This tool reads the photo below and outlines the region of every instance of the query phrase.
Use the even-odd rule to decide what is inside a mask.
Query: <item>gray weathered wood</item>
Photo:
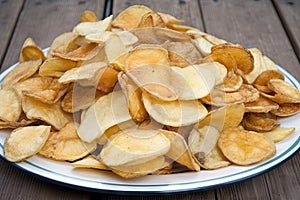
[[[300,2],[296,0],[273,0],[274,4],[275,5],[277,9],[286,31],[290,38],[291,42],[294,47],[296,54],[299,60],[300,60]]]
[[[49,47],[54,38],[63,32],[72,31],[72,29],[79,21],[80,15],[84,10],[88,9],[94,11],[101,20],[103,14],[104,0],[99,0],[95,1],[91,0],[81,0],[71,1],[73,0],[61,1],[57,0],[49,1],[32,0],[26,2],[23,9],[21,13],[12,38],[11,42],[7,51],[8,52],[5,58],[1,69],[2,71],[13,64],[18,61],[19,52],[25,39],[31,36],[39,47],[44,48]]]
[[[0,22],[1,26],[0,41],[0,64],[1,64],[5,53],[9,42],[16,23],[18,19],[18,17],[24,1],[22,0],[18,0],[16,1],[1,1],[0,4]]]

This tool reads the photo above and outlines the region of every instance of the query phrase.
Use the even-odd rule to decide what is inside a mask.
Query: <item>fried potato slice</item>
[[[244,104],[240,103],[239,104],[227,105],[218,109],[211,111],[203,120],[199,121],[198,126],[198,128],[201,128],[205,126],[211,126],[215,128],[220,132],[225,129],[232,128],[236,128],[241,122],[243,118],[245,110],[245,108]]]
[[[254,66],[254,60],[252,55],[249,50],[248,50],[244,48],[239,45],[225,44],[219,44],[221,45],[216,45],[212,47],[211,52],[212,50],[212,54],[219,53],[228,53],[232,55],[236,62],[237,66],[237,68],[241,70],[246,76],[248,74],[253,70]]]
[[[21,114],[22,109],[21,108],[21,100],[16,93],[13,88],[9,87],[6,87],[0,90],[0,119],[7,122],[17,122]]]
[[[196,171],[200,171],[200,167],[197,161],[193,155],[191,151],[184,138],[179,134],[175,132],[171,131],[163,130],[161,128],[160,132],[162,133],[170,140],[171,146],[169,150],[166,155],[167,156],[178,163],[179,163],[187,167],[188,169]]]
[[[132,118],[131,117],[128,111],[127,103],[126,98],[122,91],[114,91],[108,94],[101,97],[91,106],[89,108],[86,113],[84,118],[81,123],[78,129],[78,134],[81,139],[86,142],[91,142],[96,139],[101,137],[107,129],[115,125],[128,120]]]
[[[258,75],[254,82],[255,85],[266,86],[267,86],[269,81],[272,79],[279,79],[284,80],[284,75],[280,72],[277,70],[267,70]]]
[[[50,77],[34,77],[29,79],[28,79],[16,85],[15,88],[19,95],[21,96],[20,94],[27,96],[33,97],[39,100],[44,103],[50,104],[54,104],[55,103],[67,92],[68,86],[69,85],[62,84],[58,82],[58,79]]]
[[[278,127],[270,131],[266,132],[260,132],[263,134],[268,137],[274,142],[279,142],[283,140],[293,133],[295,130],[295,128],[288,128],[282,127]]]
[[[128,71],[134,68],[135,68],[146,65],[158,65],[169,66],[168,55],[168,51],[165,49],[161,47],[157,46],[146,46],[142,47],[139,47],[129,52],[128,57],[127,55],[125,66],[125,70]]]
[[[243,84],[243,80],[241,76],[237,74],[232,71],[229,71],[223,81],[224,82],[215,88],[217,88],[226,92],[234,92],[239,90]]]
[[[30,125],[36,122],[37,120],[22,119],[22,120],[16,122],[0,121],[0,129],[5,129],[10,128],[8,129],[13,129],[21,127],[25,127]]]
[[[158,13],[161,17],[163,21],[166,25],[174,24],[183,23],[184,21],[185,20],[180,20],[173,16],[169,14],[158,12]]]
[[[264,71],[264,66],[263,68],[264,63],[263,56],[260,50],[256,48],[252,48],[248,49],[252,55],[254,60],[254,67],[252,71],[249,74],[245,75],[246,79],[247,79],[248,83],[252,84],[259,75]]]
[[[73,82],[77,82],[82,85],[85,86],[92,86],[98,84],[98,83],[102,70],[108,65],[104,62],[94,62],[96,63],[92,63],[80,66],[80,67],[73,68],[67,71],[59,78],[58,82],[61,83],[65,84]]]
[[[114,69],[110,67],[106,67],[101,70],[101,75],[100,73],[97,85],[97,89],[99,90],[107,93],[112,91],[114,87],[118,80],[118,74],[119,72]]]
[[[277,116],[282,117],[286,117],[294,115],[300,112],[300,103],[283,103],[285,104],[280,104],[278,108],[273,110],[271,110],[271,113]]]
[[[90,155],[82,159],[71,163],[72,166],[76,168],[88,168],[104,170],[110,170],[110,169],[98,160],[93,157],[93,156]]]
[[[95,22],[99,21],[96,15],[93,11],[89,10],[85,10],[85,11],[81,13],[80,17],[80,21],[83,22]]]
[[[147,13],[152,11],[151,9],[145,6],[141,5],[133,5],[135,6],[131,6],[121,12],[112,22],[112,26],[114,27],[121,28],[125,30],[130,30],[136,28],[140,22],[143,16]]]
[[[244,98],[245,96],[245,101],[244,101],[245,103],[250,102],[252,102],[258,100],[260,95],[259,94],[258,90],[251,85],[249,84],[243,84],[238,91]]]
[[[39,75],[42,76],[47,77],[45,76],[57,77],[61,77],[64,73],[64,72],[77,66],[77,63],[73,61],[57,57],[52,57],[54,58],[49,58],[43,62],[39,69]]]
[[[140,20],[139,24],[138,24],[137,28],[154,27],[165,27],[165,25],[164,21],[163,21],[161,16],[157,13],[153,11],[152,11],[145,13]]]
[[[12,131],[7,137],[4,143],[4,155],[6,159],[12,162],[18,162],[23,160],[36,154],[43,146],[48,138],[48,137],[50,133],[51,126],[45,126],[42,125],[38,126],[31,126],[18,128]]]
[[[248,102],[244,103],[245,107],[245,112],[263,113],[266,113],[270,111],[277,110],[279,107],[280,106],[276,103],[260,95],[258,99],[252,102]]]
[[[115,134],[113,138],[110,138],[103,148],[100,154],[100,159],[103,163],[109,167],[115,167],[125,165],[134,165],[146,162],[160,156],[165,155],[169,151],[170,147],[170,142],[168,138],[160,131],[156,130],[134,129],[125,129]]]
[[[214,75],[215,79],[215,85],[217,85],[222,84],[224,80],[227,75],[227,69],[224,65],[219,63],[220,62],[207,62],[209,63],[204,63],[193,65],[197,68],[205,68],[203,69],[208,70]]]
[[[84,144],[80,139],[77,134],[76,128],[76,124],[73,122],[69,122],[58,132],[51,132],[48,139],[39,152],[39,155],[41,155],[47,158],[53,159],[56,160],[61,160],[72,161],[80,159],[89,154],[89,151],[86,149]]]
[[[120,56],[124,54],[129,52],[131,48],[126,46],[122,41],[121,37],[116,34],[114,34],[110,36],[109,40],[106,41],[105,46],[105,50],[106,56],[108,60],[110,63],[114,61]]]
[[[35,74],[38,70],[41,64],[42,64],[42,60],[40,59],[36,59],[38,60],[31,60],[20,63],[11,71],[6,75],[1,84],[2,88],[3,88],[8,86],[9,87],[30,77]]]
[[[158,157],[140,164],[124,166],[111,167],[111,170],[115,173],[124,178],[135,178],[143,176],[154,173],[155,172],[160,169],[164,168],[168,164],[165,160],[164,156],[158,156]]]
[[[76,33],[72,32],[65,32],[55,38],[52,43],[48,51],[47,56],[49,58],[53,57],[52,53],[54,52],[52,51],[63,48],[67,48],[69,45],[71,43],[77,38],[80,36]]]
[[[214,52],[207,56],[201,60],[199,61],[202,62],[211,62],[213,61],[218,62],[223,65],[227,68],[227,71],[232,71],[234,72],[237,68],[237,63],[234,57],[228,52]]]
[[[73,32],[74,32],[82,36],[85,36],[92,33],[97,33],[106,31],[111,29],[111,24],[113,16],[111,15],[106,18],[100,21],[92,22],[82,22],[75,26],[73,30]]]
[[[242,124],[245,129],[251,131],[255,131],[259,132],[264,131],[270,131],[280,125],[280,123],[274,119],[268,118],[265,115],[253,113],[246,113],[243,119]]]
[[[271,79],[270,81],[269,79],[268,86],[269,88],[276,93],[274,101],[278,102],[279,103],[300,103],[300,91],[295,87],[288,83],[283,80],[279,79]]]
[[[187,60],[178,54],[174,52],[168,51],[168,55],[169,61],[170,66],[175,66],[183,68],[189,66],[190,64]]]
[[[51,125],[56,129],[59,130],[63,128],[72,118],[72,116],[66,113],[61,109],[59,100],[56,104],[47,104],[40,101],[34,98],[25,96],[22,99],[22,107],[28,119],[39,119]]]
[[[246,101],[246,96],[238,91],[236,92],[225,92],[217,89],[213,89],[210,93],[210,94],[202,98],[201,97],[201,101],[207,104],[220,107],[222,106],[226,106],[226,105],[242,103]]]
[[[150,95],[143,91],[142,98],[143,102],[146,109],[150,116],[158,122],[170,126],[177,127],[189,125],[193,124],[204,118],[208,113],[208,112],[202,103],[196,100],[184,101],[186,100],[178,101],[180,100],[172,101],[164,101],[156,98]]]
[[[260,162],[269,158],[276,154],[276,147],[273,141],[263,134],[252,131],[248,131],[237,128],[230,129],[224,129],[220,135],[218,142],[218,145],[225,157],[232,162],[238,165],[248,165]]]
[[[21,63],[25,61],[33,60],[37,60],[41,59],[43,62],[46,58],[46,57],[43,52],[41,48],[36,45],[32,38],[30,38],[30,37],[26,39],[24,43],[21,51],[20,56],[19,62]]]
[[[214,45],[205,39],[204,37],[200,36],[201,37],[197,37],[195,40],[197,43],[198,47],[200,51],[203,56],[207,56],[211,53],[211,49]]]

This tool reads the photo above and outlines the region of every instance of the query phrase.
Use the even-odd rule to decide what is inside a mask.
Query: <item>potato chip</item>
[[[114,87],[118,80],[118,74],[119,72],[114,69],[110,67],[106,67],[101,70],[101,75],[100,73],[97,85],[97,89],[99,90],[107,93],[112,91]]]
[[[85,11],[81,13],[80,17],[80,21],[83,22],[95,22],[99,21],[96,15],[93,11],[87,10],[85,10]]]
[[[177,127],[194,124],[205,117],[208,113],[206,109],[203,104],[196,100],[184,101],[186,100],[178,101],[180,100],[172,101],[165,101],[155,98],[148,94],[144,92],[142,95],[143,102],[146,109],[150,116],[158,122],[170,126]]]
[[[273,141],[264,135],[253,131],[247,131],[236,128],[234,129],[227,129],[223,130],[220,136],[218,141],[218,145],[225,157],[232,162],[238,165],[248,165],[260,162],[269,158],[276,154],[276,147]]]
[[[14,130],[9,134],[4,143],[4,155],[6,159],[12,162],[18,162],[30,157],[35,154],[42,148],[46,141],[50,133],[51,126],[45,126],[41,125],[39,126],[31,126],[18,128]]]
[[[300,91],[295,87],[288,83],[283,80],[279,79],[270,79],[268,83],[268,87],[276,93],[275,96],[275,98],[273,100],[279,103],[300,103]]]
[[[51,132],[48,139],[39,152],[39,155],[56,160],[62,160],[73,161],[82,158],[90,153],[89,152],[86,148],[84,144],[80,139],[77,134],[76,128],[76,124],[73,122],[69,122],[58,132]]]
[[[261,133],[269,138],[274,142],[279,142],[283,140],[290,135],[295,131],[295,128],[288,128],[282,127],[278,127],[270,131],[266,132],[261,132]]]
[[[110,169],[98,160],[93,157],[93,156],[90,155],[82,159],[71,163],[72,166],[76,168],[88,168],[104,170],[108,170]]]
[[[267,70],[258,75],[254,82],[254,85],[267,86],[269,81],[272,79],[279,79],[284,80],[284,75],[280,72],[276,70]]]
[[[165,155],[169,151],[170,147],[170,142],[168,138],[164,134],[157,130],[126,129],[119,132],[105,144],[100,154],[101,161],[109,167],[115,167],[125,165],[134,165],[142,163],[153,159],[159,156]]]
[[[21,127],[25,127],[34,123],[38,121],[36,120],[35,120],[24,119],[20,120],[16,122],[0,121],[0,129],[5,129],[10,128],[8,129],[13,129]]]
[[[122,122],[128,121],[131,117],[128,111],[127,103],[126,98],[122,91],[114,91],[100,98],[91,106],[89,108],[86,113],[84,118],[81,123],[78,129],[78,134],[81,139],[86,142],[91,142],[96,139],[101,137],[107,129],[113,126]]]
[[[255,80],[265,69],[263,66],[264,64],[263,56],[260,50],[256,48],[252,48],[248,49],[252,55],[254,60],[254,67],[252,71],[248,74],[244,76],[246,77],[248,83],[252,84]]]
[[[128,47],[135,44],[137,41],[138,43],[138,39],[135,35],[128,31],[119,31],[121,32],[117,32],[117,34],[122,42],[126,47]]]
[[[277,109],[271,110],[271,113],[277,116],[282,117],[286,117],[294,115],[300,112],[300,103],[286,103],[282,104],[279,104],[279,107]]]
[[[13,88],[9,87],[6,87],[0,90],[0,119],[7,122],[17,122],[21,114],[21,100],[17,95]]]
[[[245,103],[250,102],[256,101],[259,97],[260,96],[258,90],[251,85],[247,84],[243,84],[239,89],[238,91],[241,95],[245,97],[245,101],[244,101]]]
[[[246,96],[238,91],[236,92],[226,92],[216,89],[215,89],[211,91],[210,94],[202,98],[201,97],[201,101],[207,104],[215,106],[224,106],[234,104],[242,103],[246,101]]]
[[[243,118],[245,110],[245,108],[244,104],[240,103],[239,104],[227,105],[218,109],[211,111],[203,120],[199,121],[198,126],[198,128],[201,128],[205,126],[210,126],[215,128],[220,132],[225,129],[232,128],[236,128],[241,122]]]
[[[258,99],[252,102],[250,102],[244,103],[245,107],[245,112],[263,113],[266,113],[270,111],[277,110],[279,107],[280,106],[276,103],[260,95]]]
[[[51,125],[56,129],[59,130],[63,128],[72,118],[72,116],[68,114],[61,110],[59,101],[55,104],[49,104],[43,103],[35,98],[24,96],[22,99],[22,107],[28,119],[39,119]]]
[[[170,66],[175,66],[183,68],[189,66],[190,64],[190,62],[189,62],[184,58],[178,54],[174,52],[168,51],[168,55],[169,61]]]
[[[164,22],[159,14],[153,11],[152,11],[145,13],[140,20],[140,21],[137,27],[139,28],[152,27],[165,27],[165,23]]]
[[[215,88],[217,88],[226,92],[234,92],[239,90],[243,84],[243,80],[241,76],[237,74],[232,71],[230,71],[226,74],[228,75],[223,79],[223,84],[220,85]]]
[[[203,56],[207,56],[211,53],[211,49],[213,46],[213,44],[208,41],[203,37],[199,36],[201,37],[196,38],[195,40],[197,43],[200,51]]]
[[[217,85],[222,84],[224,80],[227,75],[227,69],[224,65],[219,63],[219,62],[207,62],[199,64],[193,65],[197,68],[206,68],[204,69],[208,70],[214,75],[215,79],[215,85]]]
[[[247,130],[260,132],[263,131],[270,131],[280,125],[280,123],[274,119],[268,118],[266,116],[258,114],[252,113],[246,113],[243,119],[242,123],[243,127]]]
[[[33,60],[37,60],[41,59],[43,62],[46,58],[41,48],[36,45],[32,38],[27,38],[24,43],[21,51],[20,56],[19,62],[21,63],[25,61]]]
[[[126,47],[126,45],[122,42],[121,37],[116,34],[113,35],[106,41],[105,46],[105,50],[106,56],[109,62],[113,62],[114,61],[120,56],[126,53],[131,49],[130,47]]]
[[[66,71],[75,67],[76,67],[77,63],[73,61],[64,59],[57,57],[52,57],[54,58],[50,58],[44,61],[42,65],[40,66],[39,71],[39,75],[42,76],[47,77],[45,76],[57,77],[61,77],[64,73]]]
[[[65,48],[69,46],[69,44],[77,38],[78,38],[78,34],[77,34],[73,32],[65,32],[67,33],[63,33],[55,38],[52,43],[48,51],[47,56],[48,58],[53,57],[52,55],[53,51],[61,48]]]
[[[92,63],[84,65],[79,67],[73,68],[65,72],[59,79],[59,83],[63,83],[64,84],[73,82],[77,82],[84,86],[92,86],[97,84],[99,80],[101,73],[101,72],[107,65],[106,63],[102,62],[94,62],[96,63]]]
[[[102,31],[104,32],[91,33],[86,35],[85,38],[87,41],[100,44],[104,44],[107,40],[109,40],[112,35],[113,35],[115,34],[109,31]]]
[[[181,135],[177,133],[172,131],[160,130],[160,132],[164,134],[170,141],[171,142],[171,146],[169,150],[166,155],[167,156],[178,163],[179,163],[187,167],[191,170],[198,171],[200,171],[200,167],[196,160],[193,156],[191,151],[185,140]]]
[[[224,44],[219,44],[221,45],[216,45],[212,47],[211,52],[212,50],[212,54],[219,53],[227,53],[231,54],[234,58],[236,62],[237,66],[237,68],[241,70],[246,76],[248,74],[253,70],[254,66],[254,60],[252,55],[249,50],[246,49],[238,45]]]
[[[166,26],[169,27],[167,28],[177,31],[186,33],[185,32],[192,29],[193,29],[193,27],[184,25],[174,24],[170,24]]]
[[[119,71],[125,71],[125,64],[128,54],[126,51],[125,53],[124,53],[120,55],[116,58],[110,63],[110,66]]]
[[[69,85],[65,85],[58,82],[58,79],[49,77],[34,77],[29,79],[28,79],[16,85],[15,87],[18,92],[18,94],[22,93],[22,95],[33,97],[39,100],[44,103],[50,104],[54,104],[55,103],[67,92],[68,86]]]
[[[20,63],[11,71],[7,74],[1,83],[2,88],[9,86],[7,87],[9,87],[17,83],[18,82],[25,80],[35,74],[39,68],[42,63],[43,62],[39,59],[35,60],[31,60]]]
[[[140,22],[144,14],[145,15],[147,13],[152,11],[151,9],[145,6],[139,5],[135,5],[129,7],[120,13],[112,22],[112,26],[114,27],[121,28],[125,30],[130,30],[136,28]]]
[[[111,26],[111,24],[113,16],[111,14],[110,16],[100,21],[92,22],[82,22],[78,24],[78,25],[74,27],[73,32],[74,32],[82,36],[85,36],[92,33],[104,32],[105,31],[110,30]]]
[[[185,21],[181,20],[180,20],[171,15],[164,13],[158,12],[158,13],[161,17],[163,21],[166,25],[175,24],[182,23]]]

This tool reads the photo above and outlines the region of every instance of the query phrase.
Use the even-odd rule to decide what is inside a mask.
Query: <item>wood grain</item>
[[[70,0],[62,1],[58,0],[46,1],[36,0],[26,1],[26,2],[21,13],[12,37],[11,41],[7,50],[7,54],[2,65],[1,69],[2,71],[18,61],[18,55],[24,41],[27,37],[32,37],[36,43],[38,45],[42,48],[49,47],[54,38],[63,32],[72,31],[72,29],[79,21],[80,15],[84,10],[88,9],[94,11],[101,20],[103,13],[104,0],[99,0],[95,1],[91,0]]]
[[[273,0],[274,4],[275,5],[284,27],[289,37],[294,48],[296,54],[298,58],[299,61],[300,59],[300,2],[296,0]]]
[[[23,0],[10,1],[6,0],[7,1],[1,1],[0,4],[0,22],[1,26],[0,43],[0,66],[1,64],[4,56],[11,37],[13,30],[14,32],[15,25],[18,19],[19,14],[24,2]]]

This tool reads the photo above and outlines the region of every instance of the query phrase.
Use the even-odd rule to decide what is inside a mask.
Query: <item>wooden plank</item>
[[[118,0],[113,2],[113,13],[115,16],[122,11],[128,7],[134,5],[143,5],[147,6],[153,10],[157,12],[161,12],[173,15],[174,16],[179,19],[185,20],[184,24],[193,26],[200,29],[203,29],[203,24],[201,19],[201,15],[199,7],[199,3],[197,1],[183,0],[176,1],[172,0],[150,0],[152,1],[146,0]]]
[[[4,56],[9,42],[13,31],[20,12],[24,2],[23,0],[9,1],[5,0],[7,1],[1,1],[0,4],[0,22],[1,26],[0,43],[0,66],[1,64]]]
[[[288,34],[295,51],[298,58],[299,61],[300,59],[300,2],[298,1],[292,0],[286,1],[288,0],[273,0],[274,4],[276,8],[287,33]]]
[[[268,56],[281,66],[290,72],[298,80],[300,80],[300,66],[294,51],[283,28],[276,12],[272,4],[269,0],[251,1],[247,1],[229,0],[225,1],[213,0],[206,0],[200,1],[206,28],[206,31],[229,41],[240,44],[246,47],[256,47],[262,50],[262,52]]]
[[[57,0],[47,1],[34,0],[30,1],[26,1],[18,22],[10,44],[9,45],[8,52],[2,65],[2,71],[18,61],[19,52],[24,41],[28,37],[32,37],[36,43],[38,45],[42,48],[49,47],[54,38],[63,32],[72,31],[72,29],[79,21],[80,15],[84,10],[88,9],[94,11],[97,15],[97,17],[101,19],[103,14],[104,0],[99,0],[95,1],[91,0],[82,0],[74,1],[70,0],[64,1]]]
[[[272,58],[278,64],[286,69],[300,81],[300,68],[299,63],[283,27],[272,4],[269,0],[251,1],[227,0],[228,1],[210,0],[200,1],[203,14],[203,19],[205,23],[206,31],[219,37],[235,43],[239,43],[246,47],[256,47],[262,50],[262,52]],[[252,179],[220,189],[217,196],[220,199],[225,196],[229,199],[263,199],[272,197],[272,194],[279,191],[282,199],[295,199],[295,189],[300,187],[298,179],[294,174],[298,172],[300,155],[297,155],[293,160],[286,163],[277,169],[273,171]],[[287,176],[289,178],[282,179],[283,176]]]

